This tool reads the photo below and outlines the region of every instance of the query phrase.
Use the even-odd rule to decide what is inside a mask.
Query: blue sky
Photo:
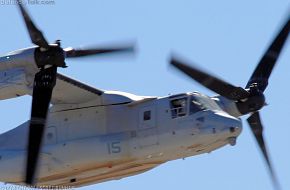
[[[71,60],[67,61],[69,68],[59,71],[101,89],[126,91],[140,95],[164,95],[197,90],[213,96],[213,93],[191,81],[179,73],[168,67],[168,59],[171,52],[175,52],[189,60],[195,62],[203,68],[236,85],[244,86],[260,58],[290,11],[290,0],[260,0],[252,1],[248,0],[240,1],[222,0],[218,1],[190,0],[158,0],[148,0],[144,1],[124,0],[120,1],[106,0],[66,1],[55,0],[55,5],[28,5],[29,10],[37,24],[45,33],[46,37],[52,42],[57,39],[62,39],[63,47],[70,46],[76,47],[88,44],[111,44],[115,42],[136,41],[138,52],[136,56],[129,58],[116,56],[111,58],[103,57]],[[90,186],[80,189],[87,190],[100,189],[104,190],[167,189],[201,189],[210,190],[214,189],[233,190],[258,189],[269,190],[273,189],[264,162],[245,121],[244,129],[235,147],[228,146],[211,153],[176,161],[169,162],[151,171],[137,176]],[[265,129],[265,135],[274,165],[283,189],[290,189],[289,173],[290,169],[289,137],[290,133],[290,100],[289,96],[290,92],[290,39],[287,44],[271,77],[269,86],[266,92],[267,101],[269,105],[261,112]],[[32,45],[31,44],[16,6],[8,5],[2,0],[0,4],[1,31],[0,40],[0,54]],[[6,131],[29,119],[31,97],[23,97],[15,99],[0,101],[1,128],[0,132]]]

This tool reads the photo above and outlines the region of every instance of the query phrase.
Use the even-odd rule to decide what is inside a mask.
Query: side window
[[[170,102],[172,118],[175,118],[185,116],[187,113],[187,98],[181,98],[179,99],[171,100],[171,102]]]
[[[143,107],[141,107],[139,111],[139,128],[137,128],[141,130],[143,129],[147,129],[156,127],[156,109],[154,104],[149,106]]]
[[[146,121],[150,120],[151,118],[151,111],[145,111],[143,115],[143,120]]]

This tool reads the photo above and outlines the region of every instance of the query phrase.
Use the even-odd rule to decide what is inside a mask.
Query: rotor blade
[[[260,117],[259,112],[254,112],[247,120],[249,125],[252,131],[259,146],[261,151],[262,151],[264,158],[266,162],[271,175],[272,181],[274,185],[277,190],[281,188],[280,187],[272,166],[270,160],[269,155],[267,151],[263,136],[263,128]]]
[[[40,71],[35,75],[32,102],[32,107],[30,123],[29,130],[29,140],[27,150],[28,148],[27,158],[26,173],[26,177],[25,182],[30,185],[33,185],[38,162],[39,154],[41,147],[42,142],[42,138],[44,131],[50,102],[53,89],[54,85],[55,87],[57,67],[55,66]]]
[[[268,80],[277,61],[279,57],[281,51],[286,41],[289,34],[290,28],[290,15],[286,23],[280,31],[266,52],[260,61],[252,75],[249,80],[247,86],[246,84],[246,88],[249,88],[251,84],[256,83],[258,84],[258,88],[263,92],[266,88],[268,84]]]
[[[71,58],[79,57],[90,56],[102,54],[113,53],[129,53],[134,52],[134,47],[132,46],[124,46],[124,47],[106,48],[82,48],[78,49],[70,48],[65,48],[64,50],[66,53],[66,57]]]
[[[187,65],[180,61],[175,58],[171,58],[171,65],[178,69],[196,81],[202,85],[215,92],[229,99],[234,100],[239,100],[247,98],[250,94],[245,90],[243,88],[234,86],[222,80],[217,78],[194,67]]]
[[[50,48],[48,43],[44,37],[41,31],[38,29],[37,28],[30,17],[25,9],[22,4],[22,2],[21,0],[17,0],[17,4],[18,4],[22,15],[24,20],[29,34],[32,42],[33,43],[38,46],[46,49]]]

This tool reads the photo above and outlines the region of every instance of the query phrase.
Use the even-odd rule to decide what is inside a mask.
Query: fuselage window
[[[151,111],[145,111],[143,116],[143,120],[146,121],[150,120],[151,118]]]
[[[171,110],[172,118],[175,118],[185,116],[187,113],[187,98],[179,98],[181,99],[176,99],[171,101]]]

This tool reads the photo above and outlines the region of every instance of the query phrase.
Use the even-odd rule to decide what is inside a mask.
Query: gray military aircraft
[[[264,142],[262,125],[259,112],[266,104],[264,93],[273,68],[286,41],[290,30],[290,16],[258,64],[245,88],[237,87],[207,73],[193,66],[189,66],[185,61],[175,56],[170,60],[171,65],[184,73],[202,85],[217,93],[217,96],[210,97],[198,92],[193,92],[161,97],[138,96],[124,92],[100,90],[58,73],[57,67],[66,67],[65,59],[94,55],[133,51],[132,46],[107,48],[90,48],[86,49],[62,48],[59,40],[50,45],[42,33],[32,21],[23,5],[18,0],[18,6],[23,17],[32,42],[35,46],[15,51],[0,57],[0,99],[5,99],[17,97],[24,95],[32,95],[32,107],[30,120],[14,129],[0,135],[0,181],[22,185],[33,185],[37,187],[61,187],[70,186],[77,187],[126,177],[142,173],[168,161],[211,152],[228,144],[235,145],[237,138],[242,130],[241,116],[249,114],[248,123],[256,139],[268,166],[275,187],[279,188]]]

